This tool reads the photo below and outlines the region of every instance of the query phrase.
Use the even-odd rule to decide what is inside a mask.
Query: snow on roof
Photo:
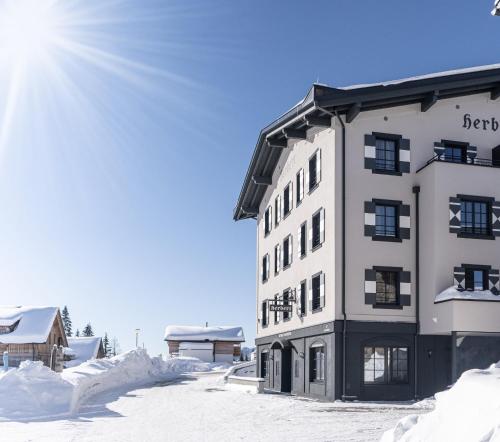
[[[7,344],[40,343],[45,343],[48,337],[59,309],[55,307],[19,306],[0,306],[0,325],[5,326],[12,326],[19,320],[17,327],[12,331],[8,333],[0,334],[0,343]]]
[[[495,295],[489,290],[480,291],[462,290],[458,290],[456,286],[452,286],[435,296],[435,302],[441,302],[454,299],[468,300],[489,301],[500,301],[500,295]]]
[[[407,82],[414,81],[422,80],[441,77],[476,72],[491,70],[500,68],[500,64],[493,64],[489,65],[485,65],[452,70],[438,72],[424,75],[411,77],[383,82],[353,85],[337,88],[343,90],[350,90],[354,89],[371,87],[380,86],[385,86],[394,85]]]
[[[181,326],[171,325],[166,327],[164,340],[179,341],[229,341],[244,342],[245,340],[242,327],[236,326],[214,326],[210,327],[192,326]]]
[[[98,352],[102,341],[101,337],[69,337],[68,340],[68,344],[70,348],[75,356],[75,358],[71,360],[71,364],[66,364],[67,366],[71,366],[78,365],[91,359],[97,358]],[[71,354],[68,351],[67,354]]]

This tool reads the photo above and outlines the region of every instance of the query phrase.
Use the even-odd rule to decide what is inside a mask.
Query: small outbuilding
[[[241,344],[245,339],[242,327],[234,326],[213,326],[209,327],[195,326],[180,326],[172,325],[166,327],[165,336],[164,340],[168,342],[169,354],[173,356],[182,356],[195,357],[206,362],[232,362],[240,357],[241,348]]]
[[[68,360],[64,363],[67,368],[75,366],[92,359],[100,359],[105,357],[105,353],[101,337],[91,336],[93,337],[72,337],[68,338],[69,349],[65,350],[65,355]]]
[[[62,348],[68,345],[59,308],[55,307],[23,306],[0,306],[0,353],[7,351],[9,355],[9,366],[17,367],[24,360],[42,361],[46,365],[58,371],[62,369]],[[4,362],[0,359],[0,365]]]

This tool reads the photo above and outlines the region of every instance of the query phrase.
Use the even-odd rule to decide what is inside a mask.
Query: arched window
[[[309,352],[309,364],[310,368],[309,373],[310,382],[324,382],[325,378],[325,371],[326,367],[325,358],[325,343],[322,341],[315,341],[311,346]]]

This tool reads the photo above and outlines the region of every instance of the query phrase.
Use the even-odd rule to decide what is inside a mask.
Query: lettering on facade
[[[272,312],[292,312],[293,307],[290,305],[280,305],[270,304],[269,306],[269,310]]]
[[[468,113],[463,116],[463,123],[462,127],[468,130],[472,129],[481,130],[488,131],[486,130],[491,130],[495,133],[499,128],[499,121],[494,117],[487,119],[474,118]]]

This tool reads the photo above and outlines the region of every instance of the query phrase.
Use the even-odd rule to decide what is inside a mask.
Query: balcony
[[[431,164],[436,162],[443,163],[449,163],[466,165],[475,166],[495,168],[500,168],[500,159],[474,158],[467,158],[466,161],[449,158],[446,158],[442,155],[434,155],[431,159],[426,162],[426,164],[417,170],[417,173],[424,169]]]

